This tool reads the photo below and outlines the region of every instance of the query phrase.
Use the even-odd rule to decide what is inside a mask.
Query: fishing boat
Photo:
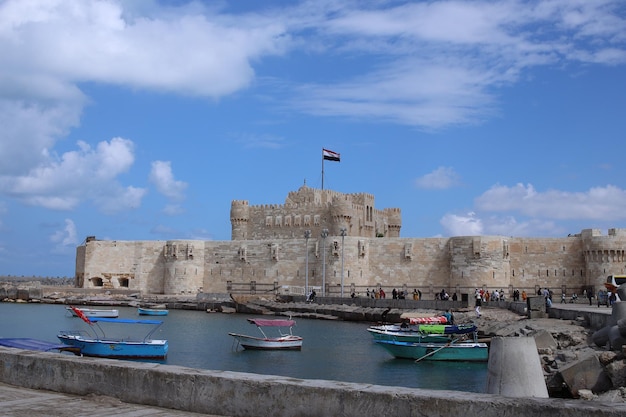
[[[119,310],[115,309],[102,309],[75,307],[70,306],[65,309],[75,317],[79,317],[75,310],[76,309],[82,311],[85,316],[88,317],[114,318],[116,318],[119,316]]]
[[[256,350],[301,350],[303,342],[303,338],[292,334],[292,327],[297,323],[293,320],[289,319],[270,319],[248,318],[248,322],[256,325],[263,337],[258,337],[233,333],[228,334],[234,337],[238,344],[245,349]],[[268,336],[263,328],[270,328],[279,334],[273,337]]]
[[[60,341],[66,345],[78,348],[83,355],[97,357],[123,359],[165,359],[168,351],[168,341],[164,339],[150,339],[155,331],[162,325],[163,321],[155,320],[142,320],[94,317],[90,318],[85,316],[80,310],[76,309],[79,317],[89,325],[89,331],[79,330],[61,330],[57,336]],[[141,326],[149,326],[149,332],[143,337],[137,337],[136,333]],[[129,337],[128,331],[133,332]],[[105,327],[109,334],[105,333]]]
[[[138,313],[139,315],[158,316],[163,316],[168,315],[169,311],[167,309],[138,307]]]
[[[461,361],[484,362],[488,361],[488,344],[475,341],[460,341],[453,339],[447,343],[413,342],[390,340],[375,340],[376,343],[385,349],[396,358],[405,359],[412,359],[418,362],[422,360],[435,361]]]
[[[409,325],[407,326],[394,324],[392,325],[381,325],[368,327],[367,330],[374,338],[374,340],[386,340],[412,342],[446,343],[459,335],[475,333],[478,328],[473,324],[447,325]]]

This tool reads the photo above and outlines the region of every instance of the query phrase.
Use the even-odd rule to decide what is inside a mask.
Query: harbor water
[[[244,351],[228,333],[232,332],[260,336],[259,330],[245,319],[253,316],[238,314],[206,313],[202,311],[170,310],[168,316],[156,317],[139,316],[135,307],[116,307],[120,312],[120,318],[147,319],[162,319],[164,323],[152,338],[169,340],[168,358],[160,363],[200,369],[230,371],[282,376],[305,379],[319,379],[403,387],[474,392],[480,393],[485,392],[487,375],[487,363],[475,363],[422,361],[417,363],[411,360],[395,359],[381,347],[375,344],[371,335],[366,330],[368,323],[362,323],[296,318],[297,324],[294,328],[294,333],[304,338],[302,351]],[[0,303],[0,338],[32,338],[58,343],[57,335],[60,330],[88,330],[88,324],[70,315],[65,305],[46,304]],[[146,330],[142,328],[139,333],[142,337]]]

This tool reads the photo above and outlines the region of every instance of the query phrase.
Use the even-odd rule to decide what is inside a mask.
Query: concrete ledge
[[[96,394],[113,397],[125,402],[194,412],[228,416],[255,417],[267,416],[280,417],[331,416],[356,417],[391,415],[395,417],[457,415],[479,415],[483,417],[519,416],[540,417],[547,415],[576,417],[623,416],[626,412],[626,404],[590,403],[572,400],[528,398],[509,398],[496,395],[414,389],[318,380],[306,380],[284,377],[221,371],[211,371],[157,364],[79,357],[63,354],[0,348],[0,382],[35,389],[43,389],[78,395]]]
[[[552,307],[549,312],[549,318],[572,320],[576,320],[580,318],[583,318],[590,328],[594,330],[599,330],[608,325],[611,321],[611,315],[603,312],[598,312],[579,310],[560,309],[557,307]]]

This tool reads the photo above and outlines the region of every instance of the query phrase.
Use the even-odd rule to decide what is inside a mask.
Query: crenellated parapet
[[[347,236],[374,237],[399,237],[401,225],[401,211],[397,209],[375,209],[374,204],[374,195],[366,193],[347,194],[331,190],[314,189],[304,185],[299,190],[289,192],[284,204],[249,205],[247,200],[234,200],[231,205],[232,240],[283,239],[301,237],[307,229],[316,235],[328,228],[330,235],[339,236],[342,229],[346,229]]]

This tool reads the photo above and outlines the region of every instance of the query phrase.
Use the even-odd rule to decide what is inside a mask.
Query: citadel
[[[584,229],[578,234],[560,238],[525,238],[502,236],[468,236],[421,238],[400,237],[402,222],[400,208],[376,209],[374,196],[366,193],[347,194],[304,186],[289,193],[284,204],[252,205],[243,200],[232,200],[230,214],[232,233],[230,241],[177,240],[159,241],[130,241],[100,240],[90,235],[77,249],[75,285],[84,288],[126,289],[147,294],[249,293],[256,294],[271,294],[288,289],[304,295],[305,288],[315,288],[319,295],[336,296],[365,295],[367,290],[382,288],[389,294],[393,288],[410,293],[418,289],[424,298],[433,299],[441,289],[461,295],[473,294],[475,288],[503,290],[509,297],[515,289],[535,294],[539,288],[550,288],[556,293],[581,294],[583,290],[598,291],[609,274],[626,274],[626,229],[609,229],[606,236],[596,229]]]

